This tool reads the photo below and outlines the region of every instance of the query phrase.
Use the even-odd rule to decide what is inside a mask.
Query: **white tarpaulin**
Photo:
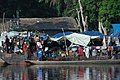
[[[6,42],[5,41],[5,38],[4,37],[0,37],[0,48],[2,45],[2,41]]]
[[[100,36],[91,36],[91,40],[92,39],[100,38]]]
[[[8,35],[6,36],[11,37],[19,35],[19,32],[15,31],[11,31],[6,34]]]
[[[9,32],[3,32],[1,33],[1,37],[3,37],[8,36],[9,38],[15,36],[19,35],[19,32],[15,31],[11,31]]]
[[[65,37],[72,43],[77,44],[83,46],[87,46],[90,41],[90,39],[91,37],[87,35],[75,33],[71,33],[73,34],[67,35]],[[53,41],[57,41],[63,38],[64,36],[58,38],[49,38]],[[96,37],[95,36],[95,38],[96,38]]]
[[[57,38],[50,38],[50,40],[55,41],[61,40],[60,39],[64,36]]]
[[[8,36],[8,38],[19,35],[19,32],[15,31],[12,31],[8,32],[2,32],[0,37],[0,46],[3,44],[1,42],[4,41],[5,43],[5,38],[6,40],[5,36]]]
[[[7,35],[7,32],[5,31],[6,32],[2,32],[1,35],[2,37]]]
[[[87,46],[90,41],[90,36],[82,34],[74,33],[73,34],[67,35],[66,38],[72,43],[84,46]]]
[[[55,41],[57,41],[63,38],[65,36],[60,36],[62,37],[54,38],[50,37],[50,40]],[[90,36],[90,39],[100,38],[100,36]],[[82,35],[86,36],[85,34],[79,34]],[[74,33],[77,34],[79,33]],[[69,35],[64,35],[67,36]],[[88,36],[90,35],[87,35],[87,37]],[[73,32],[72,34],[74,34]],[[71,34],[70,33],[70,35],[71,35]]]

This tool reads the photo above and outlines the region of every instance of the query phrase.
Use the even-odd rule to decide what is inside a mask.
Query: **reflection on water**
[[[19,66],[21,65],[10,65],[6,66],[0,66],[0,80],[120,80],[120,65],[93,65],[95,66],[89,65],[58,65],[54,66],[52,65],[50,66],[46,65],[48,66],[42,65],[44,66],[36,65],[35,65],[27,67],[23,65]]]

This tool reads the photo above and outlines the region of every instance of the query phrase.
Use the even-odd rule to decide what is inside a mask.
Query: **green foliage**
[[[101,0],[81,0],[81,3],[83,7],[84,12],[84,16],[88,16],[88,20],[89,30],[97,30],[98,22],[98,15],[99,9],[101,2]]]
[[[106,0],[103,0],[102,3],[102,4],[99,9],[99,18],[98,19],[102,21],[105,27],[106,26],[108,29],[110,26],[110,24],[114,22],[114,23],[119,22],[114,20],[114,19],[118,19],[120,16],[120,4],[118,4],[120,1],[120,0],[108,0],[110,1]]]
[[[67,5],[66,9],[64,11],[63,16],[74,17],[78,16],[77,15],[76,8],[78,8],[78,4],[76,3],[72,3],[72,2],[68,5]]]

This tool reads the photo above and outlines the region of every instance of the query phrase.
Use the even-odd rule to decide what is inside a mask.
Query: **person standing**
[[[94,48],[92,51],[92,56],[96,56],[97,54],[97,50]]]
[[[5,36],[6,38],[5,42],[6,48],[7,53],[9,53],[9,47],[10,45],[8,36],[7,35]]]
[[[27,47],[27,45],[26,40],[23,44],[23,48],[22,46],[23,50],[23,54],[24,54],[26,59],[28,59]]]
[[[19,54],[20,50],[17,44],[18,43],[15,43],[14,48],[14,53]]]
[[[79,47],[78,50],[78,52],[80,56],[84,56],[83,48],[81,47]]]
[[[14,46],[15,42],[14,44],[14,38],[11,38],[10,45],[10,52],[13,53],[14,51]]]
[[[1,41],[2,45],[1,44],[2,50],[1,51],[2,53],[5,52],[5,46],[4,41]]]
[[[42,45],[40,41],[40,40],[36,42],[36,46],[38,52],[39,49],[42,49]]]
[[[85,52],[85,55],[88,59],[89,57],[89,53],[90,55],[89,48],[88,46],[84,48]]]

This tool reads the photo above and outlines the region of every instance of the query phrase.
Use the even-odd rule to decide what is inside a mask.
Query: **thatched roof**
[[[32,29],[36,30],[34,29],[39,30],[58,30],[62,28],[63,28],[67,30],[78,30],[77,24],[75,20],[76,19],[74,19],[71,17],[59,17],[57,18],[20,18],[20,26],[23,28],[28,29]]]

